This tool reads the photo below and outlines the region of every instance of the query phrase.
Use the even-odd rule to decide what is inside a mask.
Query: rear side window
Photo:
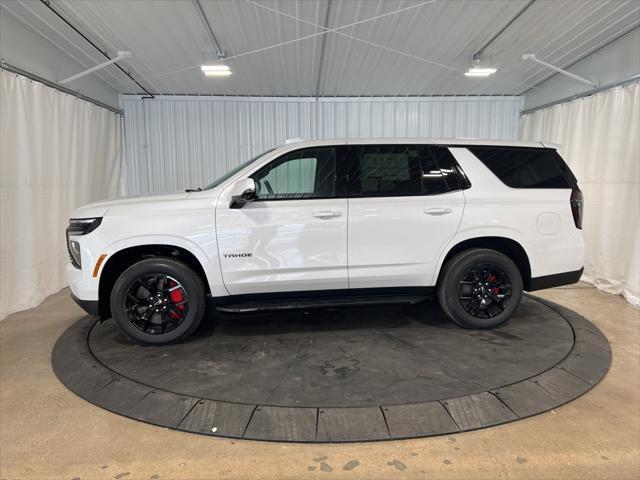
[[[399,147],[378,146],[362,148],[358,157],[359,179],[353,182],[354,190],[349,192],[367,195],[387,195],[391,196],[418,195],[422,194],[420,158],[417,149],[413,147]]]
[[[470,185],[448,148],[440,146],[426,145],[420,146],[423,170],[423,190],[424,194],[430,194],[441,193],[468,188]]]
[[[516,147],[487,147],[466,147],[505,184],[512,188],[573,188],[575,184],[575,178],[567,166],[557,152],[551,149]]]
[[[380,196],[407,196],[432,195],[460,189],[462,185],[454,159],[446,147],[423,145],[373,145],[351,147],[349,156],[351,160],[349,175],[349,195],[365,197]]]

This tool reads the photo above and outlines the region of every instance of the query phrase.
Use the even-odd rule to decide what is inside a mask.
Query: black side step
[[[233,313],[259,311],[300,309],[320,308],[346,306],[367,305],[379,305],[404,303],[413,304],[421,302],[428,298],[426,295],[361,295],[357,296],[348,296],[317,298],[298,298],[256,301],[248,301],[215,306],[217,310],[225,312],[235,312]]]

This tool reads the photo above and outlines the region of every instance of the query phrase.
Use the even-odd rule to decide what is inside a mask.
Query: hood
[[[127,197],[114,200],[107,200],[90,203],[75,210],[70,218],[84,218],[103,217],[112,207],[122,207],[133,206],[147,203],[154,204],[161,202],[180,200],[189,197],[190,193],[179,193],[162,195]]]

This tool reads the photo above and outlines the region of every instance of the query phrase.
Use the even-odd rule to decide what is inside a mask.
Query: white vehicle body
[[[525,290],[576,282],[583,265],[583,236],[574,219],[570,203],[571,190],[564,188],[510,188],[469,150],[474,146],[547,148],[542,143],[465,140],[391,139],[309,141],[288,144],[270,151],[213,188],[204,191],[98,202],[80,208],[73,213],[73,219],[102,218],[100,226],[88,234],[68,237],[79,244],[81,268],[68,264],[66,276],[73,295],[90,313],[97,313],[101,294],[105,294],[105,271],[122,252],[142,252],[148,245],[173,247],[189,253],[197,263],[209,294],[215,299],[236,295],[305,291],[436,286],[444,260],[458,246],[488,239],[519,246],[521,271]],[[353,197],[282,199],[249,202],[241,208],[231,208],[234,185],[290,152],[313,147],[356,146],[431,145],[447,148],[470,182],[468,188],[432,195]]]

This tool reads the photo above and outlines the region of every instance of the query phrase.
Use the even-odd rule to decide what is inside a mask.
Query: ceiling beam
[[[50,0],[40,0],[40,2],[75,32],[80,36],[108,60],[112,60],[112,57],[104,50],[103,50],[87,36],[52,6]],[[153,94],[142,85],[133,77],[131,73],[126,70],[117,63],[113,64],[128,77],[132,81],[142,89],[148,96],[148,98],[155,98]]]
[[[517,14],[513,17],[493,36],[481,47],[473,53],[472,58],[475,60],[481,59],[482,56],[487,48],[503,33],[529,9],[536,0],[530,0],[523,8],[519,10]]]
[[[216,51],[216,54],[220,60],[221,59],[225,58],[227,54],[222,48],[217,38],[214,33],[210,23],[202,6],[200,0],[192,0],[195,8]]]
[[[636,24],[620,34],[615,36],[611,39],[607,40],[604,44],[598,46],[587,53],[573,60],[568,64],[562,67],[562,68],[566,70],[570,68],[591,56],[594,55],[620,40],[624,37],[639,29],[640,29],[640,24]],[[559,74],[560,73],[555,72],[544,77],[532,85],[527,87],[516,95],[520,96],[524,95],[531,90],[540,88],[540,85]]]
[[[104,68],[125,58],[129,58],[133,55],[128,51],[118,51],[117,56],[111,59],[100,64],[94,66],[72,76],[58,82],[60,84],[65,84],[83,77],[96,71]]]
[[[315,92],[316,100],[320,95],[320,89],[322,76],[326,45],[327,35],[324,35],[322,39],[320,55],[318,68],[318,72],[316,85]],[[328,25],[332,4],[332,0],[328,0],[323,28],[324,30],[328,30],[329,25]]]
[[[544,61],[537,58],[535,54],[523,54],[521,58],[525,61],[532,61],[541,65],[564,75],[580,82],[588,85],[594,88],[598,88],[598,83],[575,74],[566,70]]]

